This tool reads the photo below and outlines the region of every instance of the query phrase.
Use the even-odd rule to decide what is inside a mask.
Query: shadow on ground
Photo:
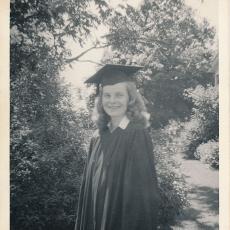
[[[201,229],[214,230],[219,229],[218,224],[219,202],[219,193],[218,189],[211,188],[206,186],[195,186],[190,190],[189,194],[189,198],[191,205],[187,208],[184,211],[178,218],[177,221],[177,225],[173,227],[174,230],[178,229],[190,229],[188,230],[197,229]]]
[[[219,189],[215,188],[211,188],[206,186],[196,186],[191,189],[191,194],[194,194],[194,199],[196,199],[200,202],[206,205],[208,210],[212,211],[216,214],[220,213],[219,212]]]
[[[218,219],[219,207],[219,192],[217,188],[216,189],[205,186],[194,186],[189,192],[189,196],[190,206],[186,208],[182,214],[176,219],[176,224],[173,226],[164,226],[159,229],[166,230],[197,230],[201,229],[208,230],[215,230],[219,229]]]

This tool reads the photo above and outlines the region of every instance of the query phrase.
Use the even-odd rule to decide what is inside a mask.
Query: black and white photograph
[[[230,224],[221,224],[220,215],[221,210],[220,183],[224,166],[224,146],[219,137],[220,124],[219,101],[222,81],[220,52],[220,32],[219,23],[221,0],[24,0],[9,0],[9,157],[8,171],[9,181],[8,185],[9,210],[8,221],[10,230],[216,230],[229,230]],[[226,98],[226,109],[230,109],[228,94]],[[229,180],[223,190],[228,191]],[[229,117],[225,124],[229,129]],[[224,142],[230,143],[228,138]]]

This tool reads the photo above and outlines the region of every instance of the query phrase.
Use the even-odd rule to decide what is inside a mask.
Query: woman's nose
[[[112,103],[116,102],[116,98],[113,96],[111,96],[110,99],[110,103]]]

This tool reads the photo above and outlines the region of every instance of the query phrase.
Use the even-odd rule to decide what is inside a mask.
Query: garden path
[[[197,230],[201,229],[214,230],[219,229],[218,221],[219,209],[219,189],[218,170],[214,170],[208,167],[210,166],[204,164],[197,160],[189,160],[178,154],[176,158],[180,165],[181,172],[185,175],[185,179],[189,188],[188,199],[191,205],[185,209],[183,214],[177,219],[177,224],[171,227],[174,230]]]

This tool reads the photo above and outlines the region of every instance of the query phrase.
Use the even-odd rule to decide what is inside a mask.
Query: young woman
[[[151,139],[147,130],[148,122],[148,115],[143,101],[135,86],[133,75],[141,67],[114,65],[106,65],[87,81],[87,83],[95,83],[101,86],[98,97],[96,101],[94,118],[98,126],[98,130],[91,140],[87,161],[84,172],[80,196],[75,230],[152,230],[157,229],[158,201],[159,196],[158,192],[156,175],[153,157],[152,144]]]

